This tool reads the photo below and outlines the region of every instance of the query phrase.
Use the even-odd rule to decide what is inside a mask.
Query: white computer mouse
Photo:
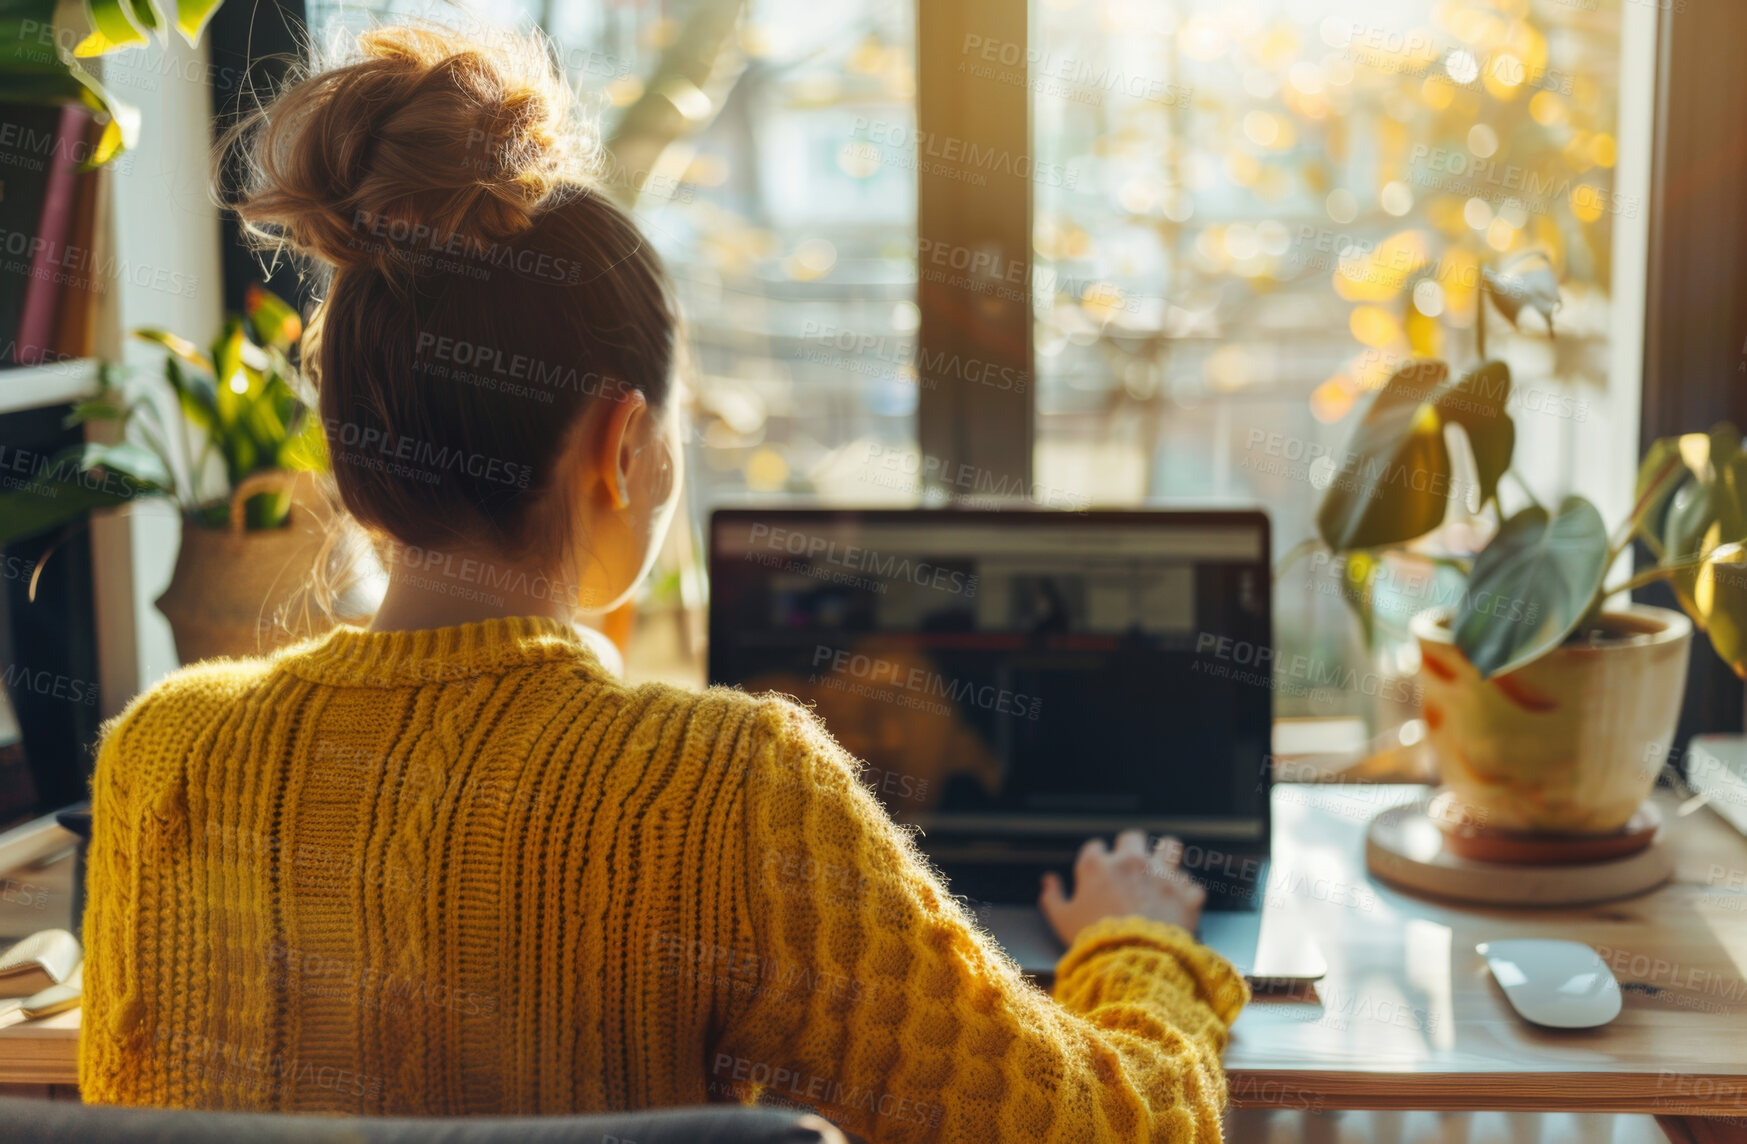
[[[1603,960],[1590,946],[1574,941],[1543,939],[1514,939],[1482,943],[1476,946],[1513,1008],[1529,1023],[1552,1028],[1589,1028],[1606,1024],[1620,1014],[1622,1003],[1620,987]]]

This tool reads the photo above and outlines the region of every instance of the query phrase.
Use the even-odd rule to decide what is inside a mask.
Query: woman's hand
[[[1206,896],[1205,889],[1179,868],[1183,844],[1174,837],[1162,837],[1149,855],[1144,834],[1136,829],[1121,833],[1112,852],[1099,837],[1088,840],[1081,849],[1075,868],[1074,896],[1068,897],[1057,873],[1045,873],[1038,905],[1064,944],[1070,945],[1083,928],[1105,917],[1137,915],[1182,927],[1193,932]]]

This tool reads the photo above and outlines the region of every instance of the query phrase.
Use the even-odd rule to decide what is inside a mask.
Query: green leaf
[[[1359,626],[1363,647],[1369,652],[1374,648],[1376,637],[1376,620],[1373,606],[1375,579],[1382,562],[1368,552],[1356,551],[1331,561],[1332,573],[1338,580],[1340,594]]]
[[[1567,496],[1554,517],[1537,505],[1511,516],[1476,558],[1454,626],[1456,644],[1484,678],[1507,672],[1534,660],[1564,642],[1584,620],[1596,602],[1609,561],[1607,530],[1598,511],[1585,498]]]
[[[1430,532],[1444,519],[1445,499],[1418,494],[1409,481],[1397,482],[1393,476],[1449,470],[1440,421],[1424,402],[1425,393],[1446,381],[1448,369],[1439,361],[1412,362],[1392,376],[1374,399],[1347,446],[1344,463],[1336,470],[1318,511],[1317,526],[1322,539],[1332,550],[1341,551],[1409,541]]]
[[[57,105],[74,102],[82,103],[96,113],[103,130],[90,156],[80,164],[81,171],[96,168],[138,141],[139,110],[113,97],[96,78],[80,64],[72,49],[65,45],[60,34],[64,27],[54,19],[58,5],[51,0],[7,0],[0,15],[0,102],[39,105]]]
[[[167,358],[166,363],[166,377],[176,395],[184,416],[197,427],[210,434],[218,429],[219,421],[215,388],[210,378],[185,374],[175,358]]]
[[[264,384],[239,419],[238,427],[245,428],[257,447],[257,452],[267,458],[274,456],[287,436],[286,428],[271,381]]]
[[[280,427],[281,439],[303,405],[289,384],[285,375],[271,369],[264,374],[263,389],[263,398],[268,401]]]
[[[83,468],[87,470],[103,467],[125,475],[143,484],[161,488],[168,488],[173,480],[162,459],[152,450],[132,442],[124,441],[112,444],[88,443],[83,447],[81,462]]]
[[[195,520],[203,527],[218,529],[228,528],[230,509],[229,501],[221,499],[196,508],[192,514]]]
[[[32,105],[57,105],[84,100],[85,88],[66,67],[57,67],[55,71],[41,74],[27,69],[9,69],[0,73],[0,103]],[[4,30],[5,25],[0,24],[0,38],[11,34]]]
[[[1747,548],[1737,541],[1716,546],[1707,556],[1694,577],[1692,616],[1707,634],[1716,653],[1740,678],[1747,679]]]
[[[297,311],[283,300],[257,283],[251,283],[245,293],[245,311],[257,335],[266,346],[281,353],[287,353],[301,336],[302,324]]]
[[[64,58],[68,73],[80,87],[79,99],[99,114],[102,130],[90,157],[79,166],[81,171],[93,170],[109,162],[124,151],[137,145],[141,122],[141,114],[138,108],[113,96],[99,80],[68,55]]]
[[[212,373],[214,369],[213,363],[207,355],[201,352],[195,344],[175,334],[157,328],[142,328],[132,331],[134,337],[160,345],[184,361],[207,373]]]
[[[190,46],[196,46],[212,16],[220,6],[223,0],[176,0],[175,24],[178,31]]]
[[[1709,439],[1710,451],[1710,458],[1714,461],[1727,458],[1741,451],[1743,440],[1741,433],[1733,424],[1725,421],[1714,424],[1705,435]]]
[[[137,496],[155,494],[158,490],[138,483],[120,472],[92,473],[80,471],[78,450],[68,450],[42,470],[31,475],[28,483],[0,492],[0,546],[68,524],[95,510],[128,504]]]
[[[1660,540],[1665,511],[1681,484],[1689,478],[1689,472],[1682,455],[1681,438],[1660,438],[1653,442],[1641,462],[1636,480],[1632,513],[1627,523],[1633,534],[1641,532]]]
[[[263,464],[260,447],[244,426],[240,423],[231,427],[221,440],[220,447],[225,460],[228,482],[233,488]]]
[[[238,351],[243,368],[247,371],[263,374],[271,371],[273,358],[269,351],[249,338],[247,327],[239,323],[243,336]]]
[[[129,412],[127,407],[111,399],[99,397],[89,399],[75,403],[63,421],[63,425],[68,428],[100,420],[121,420],[126,418]]]
[[[181,336],[159,329],[136,330],[135,336],[166,348],[165,376],[187,420],[207,433],[207,449],[218,454],[231,488],[264,468],[279,467],[313,470],[327,468],[327,457],[319,423],[305,402],[302,377],[286,354],[299,332],[296,314],[285,302],[257,288],[248,294],[248,315],[230,315],[206,354]],[[284,497],[262,495],[251,499],[246,511],[252,525],[271,525],[284,519]],[[209,452],[190,460],[191,467],[204,473]],[[269,341],[265,345],[252,340],[256,333]]]
[[[1451,421],[1462,426],[1475,456],[1480,506],[1496,499],[1497,486],[1514,453],[1514,424],[1506,410],[1510,391],[1510,373],[1502,362],[1489,362],[1455,382],[1442,362],[1418,359],[1395,373],[1371,403],[1348,445],[1340,468],[1332,473],[1316,519],[1320,536],[1334,552],[1406,543],[1425,535],[1443,522],[1452,490],[1452,467],[1443,427]]]
[[[252,376],[251,391],[244,399],[246,404],[220,440],[230,469],[229,478],[233,485],[258,469],[272,467],[290,435],[288,425],[304,408],[281,376],[276,374],[256,375],[245,366],[243,371]]]
[[[1742,438],[1733,425],[1719,422],[1706,434],[1687,434],[1675,439],[1687,472],[1668,499],[1660,525],[1663,565],[1695,562],[1716,545],[1747,539],[1747,455],[1740,453]],[[1676,569],[1668,580],[1684,610],[1697,618],[1695,592],[1697,568]]]
[[[1699,555],[1699,547],[1712,519],[1711,507],[1712,486],[1697,478],[1688,476],[1677,488],[1670,501],[1664,522],[1662,537],[1667,563],[1693,559]]]
[[[150,33],[156,26],[156,17],[146,0],[86,0],[85,7],[92,30],[73,50],[76,57],[86,58],[99,56],[127,48],[143,46],[151,41]]]
[[[1487,267],[1483,270],[1483,279],[1496,307],[1513,326],[1517,326],[1519,313],[1526,307],[1540,313],[1546,322],[1549,334],[1553,333],[1553,314],[1560,305],[1557,277],[1547,256],[1542,251],[1528,251],[1509,260],[1497,268]]]
[[[56,0],[9,0],[0,10],[0,72],[9,77],[20,75],[47,76],[63,71],[59,55],[55,23]]]
[[[1706,536],[1715,531],[1718,535],[1706,546],[1747,540],[1747,454],[1736,452],[1723,458],[1712,457],[1719,478],[1713,499],[1714,521]]]
[[[1476,463],[1480,507],[1496,498],[1498,484],[1509,467],[1514,452],[1515,434],[1514,423],[1507,411],[1512,382],[1508,367],[1501,361],[1489,361],[1458,381],[1455,389],[1437,398],[1437,409],[1444,418],[1463,427]]]
[[[1665,514],[1662,532],[1663,565],[1672,565],[1690,562],[1699,557],[1703,540],[1711,521],[1711,487],[1696,478],[1688,476],[1671,497]],[[1693,595],[1696,573],[1694,568],[1674,569],[1669,578],[1669,584],[1682,608],[1690,615],[1697,615]]]
[[[298,403],[312,409],[319,408],[319,394],[315,387],[284,353],[273,347],[268,347],[269,371],[279,376]]]
[[[283,525],[289,512],[291,498],[289,489],[259,493],[250,497],[245,506],[245,527],[254,530],[277,528]]]
[[[246,408],[251,379],[243,361],[243,333],[240,319],[232,318],[227,322],[225,331],[215,344],[213,355],[216,404],[220,425],[225,431],[232,427]]]
[[[280,448],[275,462],[277,467],[295,471],[325,471],[330,467],[325,435],[320,420],[305,408],[296,427]]]

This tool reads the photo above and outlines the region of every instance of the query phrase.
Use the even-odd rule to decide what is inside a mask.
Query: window
[[[1547,252],[1563,284],[1555,338],[1530,314],[1519,333],[1488,313],[1487,353],[1513,364],[1518,466],[1541,497],[1579,487],[1587,450],[1607,455],[1621,430],[1636,452],[1637,380],[1610,376],[1615,229],[1645,226],[1648,207],[1633,185],[1619,182],[1622,18],[1617,5],[1549,0],[1361,0],[1309,7],[1283,0],[1159,4],[1037,1],[1033,17],[1034,137],[1038,158],[1078,173],[1072,184],[1037,184],[1034,223],[1038,400],[1035,463],[1039,484],[1081,489],[1098,502],[1220,498],[1266,504],[1274,520],[1277,552],[1314,534],[1318,455],[1340,453],[1366,397],[1411,355],[1439,356],[1460,372],[1474,363],[1480,265],[1531,248]],[[1377,688],[1322,688],[1306,680],[1351,677],[1332,664],[1410,674],[1412,653],[1399,644],[1366,665],[1328,567],[1299,565],[1276,585],[1279,651],[1314,664],[1303,679],[1279,678],[1279,714],[1367,714]],[[1388,638],[1420,604],[1378,602]]]
[[[914,7],[905,0],[754,0],[750,3],[598,3],[577,1],[492,9],[493,19],[545,28],[573,85],[595,103],[615,158],[607,173],[640,185],[634,213],[672,271],[688,328],[688,368],[695,404],[690,493],[694,516],[744,497],[803,496],[857,502],[911,499],[912,486],[868,479],[868,454],[914,447],[917,387],[911,362],[916,326],[914,177],[908,168],[860,142],[870,132],[908,136],[914,125]],[[318,37],[392,15],[415,14],[455,26],[459,14],[440,5],[314,5],[309,18]]]
[[[933,9],[897,0],[628,3],[551,0],[500,17],[547,28],[577,85],[600,101],[607,135],[633,130],[652,99],[684,116],[678,132],[621,142],[620,162],[643,186],[636,212],[677,276],[697,386],[691,508],[791,495],[843,503],[927,503],[926,458],[990,438],[1032,496],[1056,506],[1208,501],[1261,503],[1273,514],[1277,553],[1314,534],[1316,456],[1339,453],[1367,396],[1413,354],[1474,364],[1480,266],[1527,249],[1546,251],[1563,283],[1555,339],[1530,316],[1519,331],[1490,314],[1487,351],[1513,363],[1519,469],[1542,497],[1579,486],[1617,517],[1617,450],[1636,450],[1641,307],[1619,304],[1617,250],[1639,251],[1645,225],[1653,7],[1612,0],[1344,0],[1306,10],[1290,0],[1032,0],[1021,16],[980,0]],[[1018,366],[1023,416],[994,416],[1007,406],[943,399],[926,358],[941,337],[931,265],[917,266],[921,248],[1014,267],[1030,316],[1001,369]],[[1381,652],[1367,655],[1326,565],[1299,565],[1276,586],[1280,656],[1304,656],[1326,678],[1410,675],[1406,604],[1380,599]],[[1373,688],[1320,685],[1282,679],[1276,712],[1390,719]],[[1021,118],[1031,118],[1022,167],[954,151],[989,143],[986,117]],[[998,321],[986,290],[945,322],[956,362],[966,330]],[[719,49],[690,60],[676,54],[711,19],[727,28]],[[1023,232],[992,239],[981,216],[1016,204]],[[313,5],[315,30],[359,21],[364,10]],[[960,197],[931,213],[930,186]]]

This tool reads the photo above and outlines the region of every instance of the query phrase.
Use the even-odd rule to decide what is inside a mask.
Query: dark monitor
[[[791,694],[815,709],[840,743],[869,766],[864,777],[897,819],[924,827],[929,835],[1073,839],[1134,826],[1241,850],[1266,848],[1272,690],[1265,666],[1271,641],[1268,521],[1261,512],[905,510],[719,510],[711,520],[710,682]]]

